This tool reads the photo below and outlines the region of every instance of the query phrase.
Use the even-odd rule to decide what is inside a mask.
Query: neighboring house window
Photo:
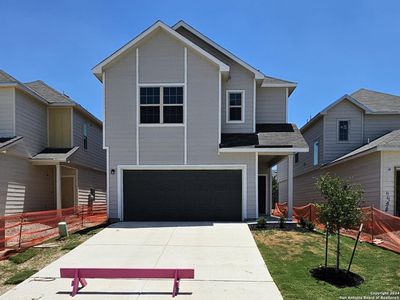
[[[183,87],[140,87],[140,124],[179,124],[183,123]]]
[[[297,162],[298,164],[299,158],[299,153],[296,153],[294,159],[296,164]]]
[[[347,120],[338,120],[338,141],[342,142],[346,142],[349,141],[349,123],[351,123]]]
[[[83,139],[84,149],[88,149],[88,125],[89,124],[85,123],[83,125]]]
[[[243,91],[238,91],[228,90],[227,93],[227,123],[243,123],[244,121],[244,108],[245,92]]]
[[[319,164],[319,141],[315,141],[313,145],[313,165],[315,166]]]

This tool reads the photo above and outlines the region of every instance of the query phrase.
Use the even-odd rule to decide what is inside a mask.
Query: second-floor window
[[[313,145],[313,165],[315,166],[319,164],[319,141],[315,141]]]
[[[339,120],[338,123],[338,141],[341,142],[345,142],[349,141],[349,121],[347,120]]]
[[[244,121],[244,91],[240,91],[228,90],[227,93],[227,108],[226,117],[227,123],[243,123]]]
[[[183,87],[140,87],[140,124],[183,124]]]
[[[85,123],[83,125],[83,141],[84,149],[88,149],[88,125],[89,124]]]

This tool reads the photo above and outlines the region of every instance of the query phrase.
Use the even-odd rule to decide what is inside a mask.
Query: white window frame
[[[313,154],[312,152],[313,156],[312,158],[313,160],[313,166],[318,166],[320,163],[319,150],[320,150],[319,146],[320,148],[320,143],[319,139],[318,139],[313,142]],[[317,152],[315,151],[316,145],[318,145],[317,148]],[[315,158],[317,158],[317,162],[316,160]],[[318,154],[317,155],[317,156],[314,155]]]
[[[238,124],[245,123],[245,90],[227,90],[226,93],[226,123],[235,124],[235,123]],[[232,93],[241,93],[242,95],[242,99],[240,109],[241,107],[241,120],[230,120],[230,108],[231,108],[229,95]],[[234,107],[240,107],[238,106],[231,106]]]
[[[185,105],[185,87],[183,83],[157,83],[153,84],[139,84],[139,93],[138,110],[139,110],[138,114],[139,118],[138,123],[139,127],[181,127],[185,126],[185,116],[186,112]],[[164,87],[183,87],[183,104],[164,104]],[[140,88],[160,88],[160,104],[140,104]],[[168,106],[182,106],[183,110],[183,119],[182,123],[164,123],[164,118],[163,114],[164,108]],[[140,107],[160,107],[160,123],[141,123],[141,112]]]
[[[350,135],[351,123],[349,119],[337,119],[336,129],[337,135],[337,143],[349,143],[350,141]],[[340,134],[339,123],[342,121],[347,121],[348,123],[348,139],[343,141],[340,140]]]

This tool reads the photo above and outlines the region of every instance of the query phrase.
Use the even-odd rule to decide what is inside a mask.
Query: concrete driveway
[[[1,299],[70,299],[70,279],[59,279],[59,267],[70,267],[163,268],[195,268],[195,280],[181,280],[180,293],[175,299],[283,299],[271,277],[248,228],[245,223],[156,223],[128,222],[114,224],[97,234],[78,247],[40,271],[30,278],[2,296]],[[122,280],[88,279],[88,285],[72,299],[171,299],[173,280]]]

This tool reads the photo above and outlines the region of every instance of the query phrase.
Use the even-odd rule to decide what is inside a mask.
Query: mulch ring
[[[348,272],[348,274],[346,270],[339,269],[339,271],[332,267],[318,267],[310,270],[311,275],[315,278],[319,280],[324,281],[335,286],[339,288],[352,287],[358,286],[364,282],[364,279],[359,275],[352,272]]]

